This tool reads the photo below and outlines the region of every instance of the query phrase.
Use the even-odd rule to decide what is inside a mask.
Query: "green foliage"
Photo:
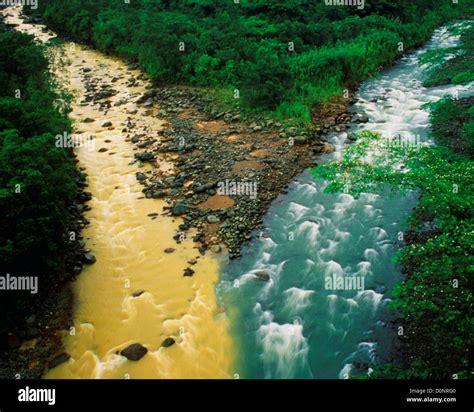
[[[290,87],[291,79],[290,67],[287,60],[281,57],[279,52],[263,44],[257,48],[255,62],[246,62],[241,66],[242,73],[240,87],[244,102],[251,107],[264,107],[274,109],[286,92]]]
[[[474,156],[474,97],[456,100],[450,97],[446,97],[436,103],[430,105],[431,113],[430,118],[433,129],[433,134],[437,142],[442,143],[458,153],[466,154],[472,159]]]
[[[16,276],[37,276],[39,280],[40,295],[47,293],[49,285],[59,282],[69,275],[64,269],[65,255],[70,243],[67,235],[71,217],[69,210],[77,194],[74,163],[69,152],[65,149],[56,147],[54,135],[70,132],[70,122],[65,116],[68,106],[67,96],[58,90],[48,71],[49,65],[44,47],[37,44],[31,36],[15,32],[0,32],[0,245],[0,272],[3,277],[7,273]],[[32,298],[30,294],[15,295],[8,293],[2,297],[0,305],[0,330],[5,331],[5,314],[17,314],[19,305]]]
[[[51,134],[36,135],[26,138],[20,136],[16,130],[8,130],[0,133],[0,225],[2,229],[0,236],[0,255],[1,267],[12,273],[24,273],[50,275],[46,272],[58,269],[59,257],[63,254],[69,220],[68,204],[75,196],[75,184],[72,178],[74,168],[69,156],[63,149],[55,147],[55,140]]]
[[[278,1],[261,0],[257,1],[243,0],[238,4],[216,0],[146,0],[127,3],[104,0],[42,0],[38,9],[49,26],[57,31],[73,36],[78,40],[91,43],[103,51],[118,54],[140,63],[156,82],[188,83],[197,86],[211,86],[220,89],[239,88],[243,110],[253,109],[272,110],[281,118],[301,123],[309,123],[311,109],[315,102],[323,102],[345,89],[353,88],[399,56],[398,42],[403,42],[405,49],[416,46],[429,37],[433,29],[443,21],[462,16],[464,2],[452,8],[444,1],[413,0],[367,2],[363,11],[353,7],[328,7],[324,3],[305,0]]]

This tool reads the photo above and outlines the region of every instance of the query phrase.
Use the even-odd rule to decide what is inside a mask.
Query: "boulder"
[[[140,161],[145,162],[150,161],[154,159],[154,157],[153,153],[147,152],[138,152],[140,153],[135,153],[135,158]]]
[[[94,264],[96,262],[96,258],[93,254],[89,253],[85,253],[83,256],[83,262],[86,264]]]
[[[165,347],[169,347],[172,346],[175,342],[174,338],[168,337],[162,342],[161,346],[167,348]]]
[[[144,107],[147,108],[152,107],[153,105],[153,99],[150,98],[146,100],[143,104]]]
[[[325,143],[322,148],[322,153],[329,154],[334,152],[335,151],[335,147],[331,144],[327,143]]]
[[[138,111],[137,106],[134,104],[128,104],[126,110],[127,114],[131,114],[133,115],[137,113]]]
[[[208,223],[212,224],[216,224],[220,222],[220,219],[215,215],[214,215],[210,214],[212,215],[208,215],[206,219]]]
[[[62,353],[53,358],[49,363],[49,369],[52,369],[58,366],[63,363],[67,362],[71,357],[69,354],[64,352],[65,353]]]
[[[213,253],[220,253],[222,249],[220,245],[214,245],[210,248]]]
[[[255,272],[254,273],[254,274],[257,278],[261,280],[268,281],[270,280],[270,274],[268,271],[264,270],[259,270]]]
[[[132,361],[137,361],[141,359],[148,351],[149,350],[142,345],[138,343],[136,343],[129,346],[120,352],[121,355]]]
[[[183,203],[179,203],[178,201],[173,207],[171,211],[172,215],[177,216],[179,216],[185,214],[189,211],[189,206]]]
[[[356,114],[354,117],[353,121],[357,123],[365,123],[369,122],[369,119],[367,115],[361,114]]]

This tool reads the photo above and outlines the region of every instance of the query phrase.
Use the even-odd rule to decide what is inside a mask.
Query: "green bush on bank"
[[[32,37],[18,32],[0,32],[0,228],[0,276],[36,276],[39,280],[39,294],[48,293],[48,287],[63,280],[70,275],[64,271],[64,260],[69,244],[68,228],[72,225],[69,209],[77,194],[75,179],[75,167],[71,155],[67,150],[56,146],[56,135],[70,132],[71,125],[64,112],[58,110],[57,100],[65,97],[56,91],[49,73],[49,65],[43,46],[36,44]],[[6,332],[7,320],[16,316],[20,303],[32,297],[28,292],[16,293],[0,291],[2,295],[0,329],[2,333]]]
[[[345,89],[352,88],[375,73],[380,67],[391,63],[401,54],[400,41],[404,50],[419,45],[428,38],[435,27],[449,19],[461,17],[471,1],[463,1],[456,5],[442,0],[384,1],[368,2],[363,10],[352,7],[330,7],[321,2],[304,0],[278,1],[242,1],[238,4],[216,0],[186,0],[176,1],[146,0],[128,3],[103,0],[45,0],[40,3],[40,12],[49,26],[80,41],[90,43],[104,52],[114,53],[139,62],[156,82],[169,82],[227,89],[240,89],[243,107],[275,111],[280,118],[309,123],[311,116],[311,106],[316,102],[322,102]]]

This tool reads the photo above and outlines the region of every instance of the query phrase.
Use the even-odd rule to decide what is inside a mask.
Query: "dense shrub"
[[[64,112],[58,110],[57,99],[64,96],[57,93],[48,71],[49,65],[42,46],[36,44],[31,36],[15,32],[0,32],[0,270],[0,276],[38,276],[40,294],[48,293],[48,286],[66,278],[63,265],[68,244],[68,228],[70,224],[69,208],[76,196],[75,169],[70,153],[65,149],[56,147],[55,135],[70,131],[70,123]],[[5,333],[7,320],[30,295],[27,291],[19,295],[11,292],[0,291],[2,295],[0,311],[0,332]]]
[[[155,81],[182,83],[228,89],[240,88],[243,105],[252,108],[275,109],[282,119],[295,117],[300,121],[308,121],[311,103],[328,98],[334,93],[353,87],[384,65],[389,64],[399,55],[398,42],[403,41],[405,49],[416,46],[428,38],[434,27],[447,19],[461,16],[465,3],[454,5],[442,1],[413,0],[367,2],[363,11],[353,7],[328,7],[322,2],[303,0],[270,1],[266,0],[241,0],[239,4],[217,0],[146,0],[127,3],[102,0],[42,0],[40,4],[40,11],[48,25],[57,31],[71,35],[80,41],[90,42],[101,50],[118,54],[137,61],[146,69]],[[269,78],[270,70],[274,70],[274,79]],[[186,50],[179,50],[182,42]]]

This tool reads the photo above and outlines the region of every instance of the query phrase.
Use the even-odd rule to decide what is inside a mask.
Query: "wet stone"
[[[87,264],[94,264],[96,261],[96,259],[94,255],[90,253],[85,253],[83,256],[83,262]]]
[[[162,342],[161,346],[166,348],[172,346],[175,342],[174,338],[168,337]]]
[[[149,350],[142,345],[138,343],[136,343],[129,346],[120,352],[121,355],[132,361],[137,361],[141,359],[148,351]]]
[[[254,274],[257,278],[261,280],[268,281],[270,280],[270,274],[268,271],[262,270],[254,273]]]
[[[63,363],[67,362],[71,357],[68,353],[64,352],[65,353],[62,353],[53,358],[49,363],[49,369],[52,369],[58,366]]]

